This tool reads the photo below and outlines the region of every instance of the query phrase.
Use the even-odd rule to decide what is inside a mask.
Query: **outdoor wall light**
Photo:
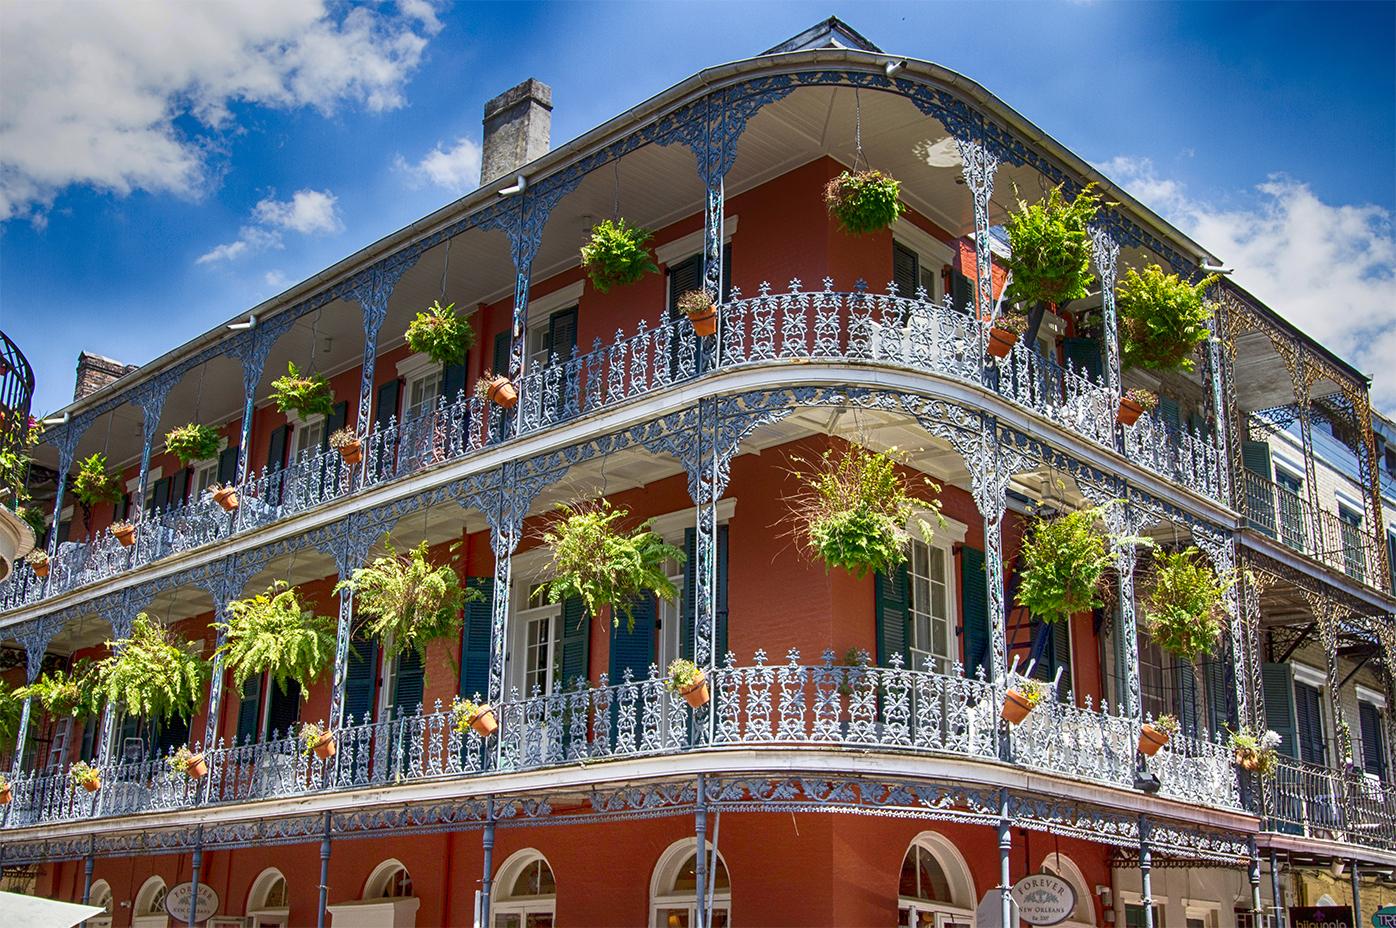
[[[1161,785],[1159,778],[1154,774],[1141,771],[1135,773],[1134,784],[1134,788],[1148,794],[1154,794],[1160,791]]]

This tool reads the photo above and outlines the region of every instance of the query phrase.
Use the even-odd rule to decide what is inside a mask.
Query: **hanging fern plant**
[[[649,273],[655,273],[659,270],[652,257],[647,244],[654,234],[646,228],[629,226],[623,218],[616,221],[604,220],[592,228],[588,243],[581,248],[581,259],[595,288],[601,293],[606,293],[614,286],[634,283]]]
[[[191,423],[167,432],[165,440],[167,451],[177,457],[186,468],[191,462],[209,460],[218,456],[219,452],[220,437],[217,431],[207,425],[196,423]]]
[[[900,200],[901,182],[877,169],[853,172],[845,171],[827,183],[824,194],[826,206],[845,233],[856,235],[866,234],[889,228],[901,215],[905,208]]]
[[[16,742],[22,710],[22,697],[19,690],[11,691],[8,685],[0,679],[0,743],[12,746]]]
[[[284,581],[276,581],[263,593],[227,604],[227,621],[217,626],[224,636],[224,643],[217,652],[232,672],[234,685],[241,691],[247,679],[266,672],[285,693],[290,682],[298,683],[304,698],[308,698],[308,686],[334,658],[336,643],[336,621],[319,615],[301,605],[297,591]]]
[[[1090,272],[1092,248],[1088,227],[1100,208],[1100,199],[1093,193],[1094,184],[1085,187],[1070,203],[1063,198],[1061,184],[1049,190],[1045,199],[1032,205],[1018,199],[1018,211],[1010,216],[1005,223],[1011,251],[1008,265],[1012,275],[1006,299],[1026,305],[1041,302],[1061,304],[1086,296],[1094,280]]]
[[[1021,580],[1016,598],[1019,605],[1029,610],[1033,616],[1047,623],[1066,621],[1074,615],[1102,606],[1101,579],[1113,562],[1111,542],[1130,542],[1141,545],[1152,544],[1147,538],[1116,538],[1096,528],[1102,519],[1106,506],[1092,506],[1049,518],[1035,518],[1024,537],[1021,553]]]
[[[333,413],[333,396],[325,377],[313,374],[303,375],[293,362],[288,362],[288,373],[272,381],[272,397],[279,411],[283,413],[293,411],[302,419],[317,414],[328,416]]]
[[[1225,623],[1224,596],[1235,581],[1235,576],[1220,576],[1194,546],[1179,552],[1156,552],[1154,556],[1153,588],[1143,610],[1144,627],[1156,645],[1185,662],[1192,663],[1211,654],[1219,641]]]
[[[1188,284],[1173,273],[1165,274],[1158,265],[1148,265],[1142,274],[1132,268],[1128,270],[1117,289],[1117,304],[1123,336],[1123,362],[1126,367],[1137,367],[1158,371],[1194,371],[1193,354],[1208,339],[1212,310],[1205,300],[1206,291],[1218,278],[1213,274],[1194,284]]]
[[[176,716],[190,717],[199,701],[209,672],[208,663],[199,656],[197,643],[177,641],[169,630],[143,612],[134,618],[129,639],[107,643],[114,653],[97,664],[96,671],[102,694],[107,701],[146,720],[164,721]]]
[[[464,363],[469,350],[474,346],[476,339],[475,331],[467,319],[454,311],[454,302],[442,307],[438,300],[425,310],[418,312],[406,330],[405,339],[410,349],[416,353],[425,353],[438,364],[453,365]]]
[[[811,555],[823,561],[828,568],[842,567],[861,579],[869,570],[888,574],[904,562],[911,537],[907,527],[915,519],[925,536],[932,534],[929,524],[915,516],[918,509],[927,509],[939,516],[939,500],[924,500],[912,496],[913,480],[898,470],[895,447],[885,454],[851,444],[841,449],[826,449],[816,461],[795,456],[792,472],[801,482],[802,488],[791,500],[797,534]],[[939,493],[939,486],[923,478],[920,482],[929,494]]]
[[[103,453],[97,452],[79,463],[78,471],[72,478],[73,495],[86,510],[102,502],[115,503],[123,497],[118,479],[107,473],[107,459]]]
[[[673,603],[679,592],[664,569],[666,560],[684,561],[686,555],[653,532],[649,520],[629,532],[617,525],[630,516],[629,509],[615,508],[605,499],[598,502],[578,505],[559,504],[557,516],[541,536],[552,551],[552,580],[547,583],[548,600],[556,604],[574,596],[581,598],[586,614],[596,617],[603,606],[610,606],[614,626],[625,616],[630,631],[634,628],[633,603],[643,595],[652,594]]]
[[[432,640],[458,636],[463,621],[462,610],[466,602],[482,599],[484,595],[477,589],[462,589],[457,573],[449,564],[433,565],[428,558],[428,544],[424,541],[418,546],[400,555],[389,542],[387,553],[365,567],[355,570],[351,578],[337,585],[334,591],[353,590],[355,613],[365,618],[364,628],[384,644],[386,658],[393,658],[409,648],[425,659],[426,644]]]
[[[58,669],[43,673],[33,683],[18,689],[15,693],[21,698],[34,698],[50,717],[90,717],[99,714],[102,704],[102,694],[95,675],[93,663],[86,659],[79,659],[68,672]]]

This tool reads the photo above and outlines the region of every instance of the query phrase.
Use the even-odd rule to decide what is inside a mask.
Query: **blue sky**
[[[322,8],[313,0],[185,5],[68,6],[9,0],[0,34],[0,252],[0,325],[36,364],[43,411],[70,398],[77,352],[88,348],[135,364],[146,361],[472,189],[482,104],[529,75],[553,85],[553,144],[560,144],[707,65],[753,55],[833,13],[889,51],[935,61],[972,77],[1235,265],[1239,281],[1371,374],[1381,406],[1396,406],[1396,252],[1390,220],[1396,205],[1396,3],[1040,3],[440,4],[410,0],[391,6]]]

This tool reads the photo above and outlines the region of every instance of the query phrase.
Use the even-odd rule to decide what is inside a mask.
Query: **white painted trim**
[[[419,376],[442,366],[433,360],[424,351],[411,355],[398,362],[396,366],[398,377],[407,380],[415,379]]]
[[[583,294],[585,281],[580,280],[535,299],[531,299],[528,305],[528,314],[530,321],[550,315],[557,310],[566,308],[578,304]]]
[[[953,263],[954,251],[951,247],[934,236],[904,218],[897,218],[892,227],[893,240],[899,240],[905,245],[923,256],[932,258],[944,265]]]
[[[1294,681],[1321,689],[1326,686],[1326,675],[1321,671],[1310,666],[1296,661],[1292,662]]]
[[[1299,480],[1302,486],[1305,480],[1305,468],[1302,462],[1302,458],[1297,459],[1284,453],[1280,453],[1280,448],[1271,442],[1272,463],[1277,466],[1281,466],[1290,472],[1290,476]]]
[[[1365,508],[1363,503],[1358,499],[1346,493],[1340,488],[1336,488],[1334,493],[1337,503],[1355,512],[1363,518],[1365,524]]]
[[[968,525],[946,516],[941,516],[939,522],[934,511],[920,506],[913,514],[907,526],[911,533],[929,546],[936,547],[947,547],[954,544],[963,543],[967,535]],[[930,538],[922,537],[917,520],[923,521],[933,530]]]
[[[654,249],[657,261],[662,265],[668,266],[703,251],[705,229],[699,229],[659,246]],[[738,226],[738,216],[734,214],[724,217],[724,244],[730,241]]]
[[[689,508],[661,515],[653,520],[652,530],[672,543],[674,538],[682,539],[684,529],[695,526],[697,513],[696,507]],[[729,522],[734,514],[737,501],[737,497],[727,497],[717,501],[717,520],[719,524]]]
[[[148,490],[152,488],[154,483],[163,478],[163,466],[151,467],[148,473],[147,486]],[[134,492],[138,489],[140,481],[139,473],[137,475],[126,482],[126,488],[128,492]]]
[[[1385,695],[1360,684],[1355,684],[1355,690],[1357,699],[1362,702],[1365,702],[1379,709],[1383,710],[1386,708],[1387,702]]]

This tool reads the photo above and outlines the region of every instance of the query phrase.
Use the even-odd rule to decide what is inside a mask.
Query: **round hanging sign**
[[[192,882],[185,882],[177,885],[170,889],[165,896],[164,907],[167,913],[182,924],[187,922],[194,889]],[[213,888],[201,882],[198,887],[194,923],[206,921],[216,913],[219,901],[218,895]]]
[[[1046,872],[1029,875],[1018,881],[1012,888],[1012,895],[1019,908],[1021,920],[1033,926],[1045,926],[1056,925],[1069,917],[1075,908],[1076,900],[1075,893],[1070,884],[1056,875]]]

